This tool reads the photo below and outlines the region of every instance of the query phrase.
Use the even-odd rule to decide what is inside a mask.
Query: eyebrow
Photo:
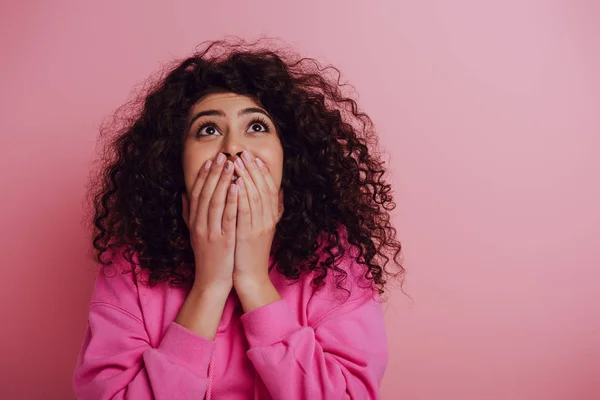
[[[212,110],[205,110],[198,113],[192,118],[187,128],[190,129],[193,123],[199,118],[205,116],[216,116],[225,117],[226,115],[224,111],[220,110],[210,109]],[[255,113],[259,113],[264,115],[270,119],[272,118],[266,111],[261,108],[255,107],[251,107],[242,109],[238,112],[238,116],[242,116]]]

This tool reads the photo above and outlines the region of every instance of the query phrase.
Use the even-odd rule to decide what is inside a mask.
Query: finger
[[[210,200],[208,212],[208,223],[207,227],[209,232],[223,234],[222,222],[227,193],[228,189],[231,184],[233,173],[233,163],[227,159],[222,170],[221,175]]]
[[[235,237],[236,228],[236,224],[238,205],[238,198],[239,190],[237,185],[231,182],[228,189],[226,202],[223,214],[222,228],[224,236],[230,236]]]
[[[235,183],[238,187],[238,197],[237,224],[238,228],[244,229],[251,226],[251,211],[248,196],[244,179],[248,179],[240,176]]]
[[[189,202],[190,203],[186,205],[190,207],[189,208],[188,224],[192,224],[196,223],[198,208],[199,195],[201,192],[210,169],[212,162],[211,160],[207,160],[203,165],[200,170],[197,177],[196,181],[193,185]]]
[[[256,185],[255,177],[261,178],[261,174],[248,152],[244,151],[241,156],[246,159],[250,156],[250,161],[243,160],[243,166],[240,159],[236,160],[236,170],[239,176],[243,178],[250,208],[251,216],[251,226],[255,227],[259,227],[262,225],[263,211],[263,203],[260,192]]]
[[[255,160],[257,166],[262,175],[266,189],[266,196],[268,196],[270,209],[268,211],[273,217],[275,220],[279,220],[280,204],[279,191],[278,191],[274,181],[268,168],[258,157]]]
[[[213,162],[205,182],[199,195],[198,206],[198,217],[197,219],[201,227],[208,227],[208,213],[211,199],[224,167],[224,162],[226,158],[224,154],[220,153],[219,154],[215,162]]]

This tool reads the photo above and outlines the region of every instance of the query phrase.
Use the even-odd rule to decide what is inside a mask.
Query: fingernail
[[[223,153],[219,153],[216,159],[216,161],[218,165],[222,165],[226,157]]]
[[[244,167],[242,160],[239,158],[238,157],[235,161],[236,165],[241,169],[242,169],[243,171]]]
[[[207,160],[204,164],[203,168],[207,170],[211,168],[210,167],[212,163],[212,161],[211,160]]]
[[[232,167],[232,163],[228,160],[225,164],[225,169],[228,170]]]
[[[242,154],[242,158],[247,162],[251,162],[251,157],[248,151],[244,150]]]
[[[264,167],[264,163],[258,158],[255,159],[257,165],[261,168]]]

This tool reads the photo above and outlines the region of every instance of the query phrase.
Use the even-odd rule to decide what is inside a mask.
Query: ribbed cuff
[[[284,339],[303,327],[294,319],[293,314],[285,300],[282,299],[258,308],[242,315],[241,320],[250,348],[268,346],[280,342]]]
[[[172,322],[169,326],[158,348],[168,359],[171,362],[185,367],[197,375],[202,377],[207,375],[209,363],[215,348],[215,343],[174,322]]]

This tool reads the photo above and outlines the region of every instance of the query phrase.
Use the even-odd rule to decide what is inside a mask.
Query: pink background
[[[304,54],[338,66],[360,94],[361,104],[376,123],[389,158],[398,207],[394,215],[404,246],[408,280],[406,289],[416,302],[394,293],[386,312],[391,356],[383,388],[383,399],[600,399],[600,377],[600,61],[600,3],[589,0],[535,1],[261,1],[166,2],[132,1],[53,1],[2,2],[0,13],[0,98],[1,260],[0,399],[71,399],[71,374],[85,326],[94,265],[87,257],[88,238],[81,225],[84,185],[95,150],[97,127],[114,109],[128,99],[131,88],[158,68],[159,63],[187,55],[199,42],[232,34],[253,38],[261,34],[281,37]]]

